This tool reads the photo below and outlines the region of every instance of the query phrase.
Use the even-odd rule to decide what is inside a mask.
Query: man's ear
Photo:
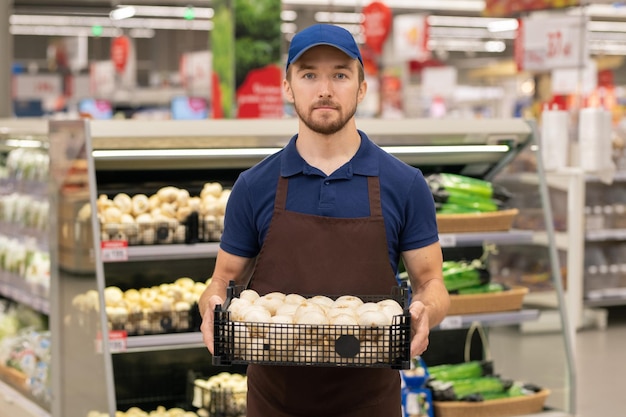
[[[290,84],[288,80],[284,79],[283,82],[283,95],[288,102],[290,103],[294,103],[294,100],[292,90]]]
[[[357,99],[358,97],[358,103],[362,103],[361,102],[365,97],[367,91],[367,87],[368,87],[367,83],[365,80],[360,83]]]

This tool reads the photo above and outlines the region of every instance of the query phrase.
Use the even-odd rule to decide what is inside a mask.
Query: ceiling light
[[[120,20],[127,19],[136,15],[136,11],[135,7],[131,6],[121,6],[111,11],[109,15],[112,20]]]
[[[483,12],[485,5],[485,0],[386,0],[385,3],[389,8],[396,9],[425,10],[449,10],[477,12]],[[346,7],[355,8],[355,0],[282,0],[282,4],[289,6],[294,5],[337,7],[341,6]]]
[[[314,16],[315,20],[319,22],[325,22],[336,23],[340,22],[345,23],[351,23],[358,24],[363,23],[364,17],[362,13],[351,13],[329,12],[316,12]]]
[[[517,19],[505,19],[489,22],[487,28],[489,32],[499,32],[514,31],[518,29],[519,24]]]
[[[135,9],[135,16],[161,17],[180,18],[184,18],[189,11],[189,7],[171,6],[153,6],[131,5],[123,5],[119,7],[131,7]],[[202,7],[197,7],[193,6],[194,19],[211,19],[214,15],[214,11],[212,8]]]
[[[610,21],[590,21],[586,23],[589,31],[607,32],[626,32],[626,22]]]

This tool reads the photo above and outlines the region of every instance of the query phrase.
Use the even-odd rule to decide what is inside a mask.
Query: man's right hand
[[[203,341],[212,355],[214,352],[214,316],[215,306],[224,304],[224,300],[220,297],[216,295],[212,295],[208,300],[207,306],[202,314],[203,319],[201,325],[200,329],[202,333],[203,337]]]

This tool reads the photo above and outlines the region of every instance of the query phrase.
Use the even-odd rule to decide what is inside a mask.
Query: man
[[[396,273],[401,256],[410,278],[413,294],[410,307],[412,332],[411,356],[419,355],[427,349],[429,330],[443,319],[449,306],[449,297],[442,280],[442,255],[438,237],[433,199],[421,172],[384,152],[357,129],[354,115],[367,90],[361,55],[352,35],[340,27],[320,24],[312,26],[295,35],[291,43],[283,87],[286,98],[294,105],[299,122],[298,132],[285,148],[243,173],[234,185],[226,212],[225,227],[211,284],[200,299],[203,338],[211,352],[213,348],[213,313],[215,305],[223,303],[229,281],[234,280],[263,294],[274,291],[303,294],[385,295],[397,284]],[[327,416],[399,417],[401,413],[400,378],[398,370],[386,369],[283,366],[250,364],[248,368],[248,417]]]

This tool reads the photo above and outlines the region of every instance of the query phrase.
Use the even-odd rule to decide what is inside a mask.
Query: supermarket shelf
[[[626,304],[626,294],[621,296],[617,296],[611,297],[607,296],[605,297],[594,299],[590,299],[588,298],[584,300],[585,307],[594,308],[606,307],[625,306]]]
[[[626,240],[626,229],[602,229],[598,230],[590,230],[586,231],[585,236],[586,240],[589,241],[600,242],[610,240]]]
[[[19,414],[22,416],[27,417],[50,417],[50,413],[42,408],[37,404],[27,398],[10,386],[1,380],[0,381],[0,395],[6,402],[19,408],[29,414]]]
[[[166,260],[174,260],[200,258],[210,258],[216,256],[219,246],[219,242],[211,242],[209,243],[185,244],[151,245],[135,246],[129,246],[127,250],[128,252],[128,261]]]
[[[202,340],[202,334],[199,332],[190,332],[186,333],[164,334],[157,335],[139,336],[128,337],[125,351],[115,352],[111,353],[124,353],[168,350],[196,348],[205,346]]]
[[[517,324],[528,321],[537,320],[540,315],[540,311],[536,309],[523,309],[525,310],[500,312],[494,313],[487,313],[447,316],[438,327],[439,330],[445,330],[467,328],[476,322],[490,326]]]
[[[127,261],[172,260],[212,257],[216,257],[219,247],[219,242],[210,242],[208,243],[185,244],[148,245],[128,246],[127,251]],[[534,240],[532,231],[512,230],[514,231],[471,233],[451,233],[441,234],[440,237],[442,247],[457,247],[480,246],[484,243],[511,244],[517,244],[530,243]]]
[[[510,230],[512,231],[492,232],[466,233],[450,233],[440,234],[441,247],[458,247],[481,246],[486,243],[507,244],[516,244],[533,243],[533,231],[517,230]]]
[[[34,294],[28,291],[16,287],[7,283],[0,282],[0,295],[25,305],[36,311],[49,315],[50,311],[50,304],[48,299]]]

